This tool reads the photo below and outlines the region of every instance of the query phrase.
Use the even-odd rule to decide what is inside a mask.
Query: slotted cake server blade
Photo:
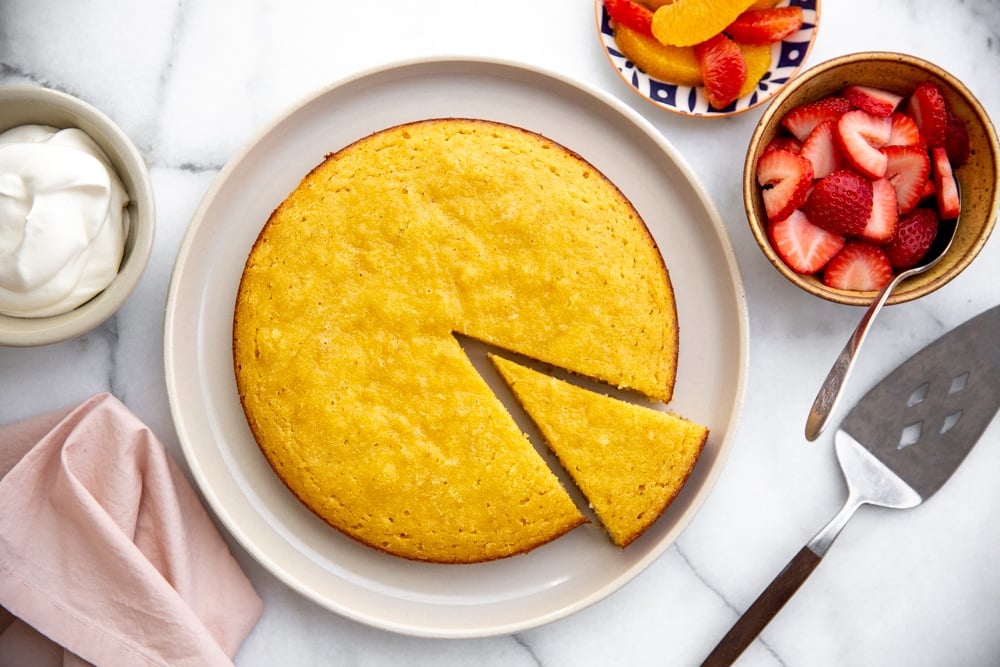
[[[899,366],[864,396],[846,417],[835,435],[835,451],[849,490],[846,502],[832,520],[795,556],[747,610],[707,658],[701,667],[716,667],[733,663],[810,575],[854,512],[864,503],[898,509],[913,508],[934,494],[951,476],[992,421],[1000,405],[1000,305],[974,317],[935,340]]]

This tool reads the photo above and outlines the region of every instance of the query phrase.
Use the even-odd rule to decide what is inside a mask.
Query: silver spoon
[[[956,219],[940,221],[937,235],[921,264],[901,272],[885,285],[868,308],[848,342],[840,353],[824,381],[813,403],[806,422],[805,435],[808,440],[813,441],[822,433],[838,403],[844,386],[854,365],[857,355],[876,316],[880,311],[892,292],[902,281],[927,271],[939,263],[950,247],[955,236],[960,216]],[[959,187],[959,200],[961,203],[961,191]]]

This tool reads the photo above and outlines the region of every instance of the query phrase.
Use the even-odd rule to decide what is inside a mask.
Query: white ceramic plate
[[[690,87],[656,79],[640,69],[618,49],[603,0],[594,0],[598,34],[604,53],[623,81],[643,99],[663,109],[683,115],[706,117],[723,117],[738,114],[760,106],[767,101],[798,73],[804,64],[818,33],[821,0],[781,0],[776,6],[797,5],[803,9],[803,25],[797,32],[771,46],[772,64],[752,92],[736,100],[723,110],[710,107],[703,86]]]
[[[672,544],[706,498],[728,455],[743,397],[747,361],[746,306],[735,258],[717,211],[675,151],[648,122],[614,98],[546,72],[511,63],[445,59],[405,63],[359,75],[317,93],[280,117],[224,168],[203,201],[183,239],[170,284],[165,323],[165,363],[169,399],[182,448],[197,484],[219,519],[249,553],[286,584],[325,607],[363,623],[407,634],[443,637],[473,637],[514,632],[555,620],[609,595],[638,574]],[[269,214],[326,154],[376,130],[408,121],[443,116],[477,117],[501,121],[539,132],[578,152],[611,178],[640,210],[664,254],[677,296],[681,332],[679,373],[671,409],[711,428],[708,444],[689,482],[665,515],[626,551],[613,546],[596,524],[585,526],[528,554],[480,565],[440,565],[412,562],[371,550],[329,528],[298,503],[270,470],[249,432],[236,393],[231,354],[231,323],[235,294],[248,251]]]

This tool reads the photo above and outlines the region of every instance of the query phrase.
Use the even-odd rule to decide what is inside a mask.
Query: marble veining
[[[221,168],[280,112],[318,89],[362,71],[400,60],[439,55],[485,56],[525,62],[565,74],[613,94],[648,118],[679,149],[722,213],[740,264],[750,314],[750,365],[747,398],[732,454],[709,500],[673,547],[621,591],[563,620],[510,636],[463,640],[419,639],[363,626],[321,608],[285,587],[234,543],[234,551],[266,601],[266,612],[235,660],[240,667],[272,665],[456,665],[556,667],[562,665],[696,665],[770,580],[842,504],[845,492],[828,435],[809,445],[802,436],[805,416],[822,379],[861,315],[860,310],[819,301],[796,290],[771,268],[756,247],[745,222],[740,191],[743,151],[761,111],[709,121],[670,115],[636,98],[611,69],[600,50],[590,1],[478,3],[444,0],[349,3],[306,0],[105,0],[73,3],[54,0],[6,0],[0,4],[0,85],[39,84],[77,95],[107,113],[130,135],[150,164],[159,217],[153,257],[137,291],[115,317],[87,336],[42,349],[0,348],[0,422],[12,421],[81,400],[98,391],[112,391],[149,424],[183,465],[166,398],[163,364],[163,308],[173,262],[188,222]],[[861,509],[801,591],[738,662],[743,667],[828,667],[847,665],[1000,665],[1000,573],[994,564],[1000,547],[999,427],[995,422],[947,486],[919,509],[900,512]],[[818,40],[805,66],[859,50],[897,50],[928,58],[964,80],[995,119],[1000,117],[1000,6],[993,0],[936,3],[901,0],[825,0]],[[1000,301],[1000,240],[994,237],[965,273],[939,292],[909,305],[887,308],[870,335],[843,400],[847,408],[904,356],[945,331]]]

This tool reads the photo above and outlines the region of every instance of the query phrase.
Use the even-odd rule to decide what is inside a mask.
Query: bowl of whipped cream
[[[41,346],[80,336],[104,323],[119,310],[140,280],[150,257],[155,227],[155,210],[151,183],[144,160],[126,134],[102,112],[72,95],[37,86],[0,86],[0,346]]]

